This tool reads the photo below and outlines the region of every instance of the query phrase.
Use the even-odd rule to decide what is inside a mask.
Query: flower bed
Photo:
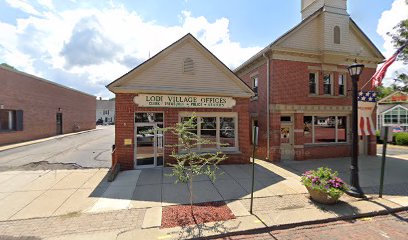
[[[191,212],[191,205],[179,205],[164,207],[162,213],[162,221],[161,228],[168,228],[180,226],[184,226],[204,223],[209,222],[224,221],[236,218],[232,212],[224,202],[209,202],[207,203],[193,204],[193,208],[194,218]]]

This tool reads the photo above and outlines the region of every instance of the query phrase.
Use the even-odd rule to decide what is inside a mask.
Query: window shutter
[[[23,110],[17,110],[16,113],[16,130],[19,131],[23,131]]]

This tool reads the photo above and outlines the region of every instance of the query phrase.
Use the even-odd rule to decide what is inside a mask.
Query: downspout
[[[267,66],[267,71],[266,73],[267,77],[266,85],[267,91],[266,96],[267,94],[267,99],[266,104],[267,104],[266,108],[267,114],[267,155],[266,160],[269,160],[270,158],[270,60],[268,56],[264,53],[263,52],[263,56],[266,60]]]

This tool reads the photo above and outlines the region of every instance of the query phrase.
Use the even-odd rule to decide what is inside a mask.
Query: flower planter
[[[311,199],[319,203],[330,205],[334,204],[338,202],[339,198],[334,198],[330,196],[330,195],[322,191],[312,189],[312,188],[306,186],[307,189],[310,195]]]

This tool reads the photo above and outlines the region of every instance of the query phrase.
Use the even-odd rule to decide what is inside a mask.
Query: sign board
[[[252,137],[252,145],[253,143],[256,147],[258,144],[258,129],[260,129],[256,126],[253,126]]]
[[[146,94],[140,94],[134,98],[134,103],[141,107],[157,107],[180,108],[231,108],[236,105],[236,101],[231,97],[207,96],[201,96],[179,95],[168,95]]]
[[[132,145],[132,139],[124,139],[124,144],[125,146]]]
[[[392,127],[387,126],[383,126],[381,130],[381,132],[380,139],[384,141],[391,142],[393,141],[393,136]],[[387,137],[386,141],[385,139],[384,139],[386,135],[385,133],[388,132]]]

